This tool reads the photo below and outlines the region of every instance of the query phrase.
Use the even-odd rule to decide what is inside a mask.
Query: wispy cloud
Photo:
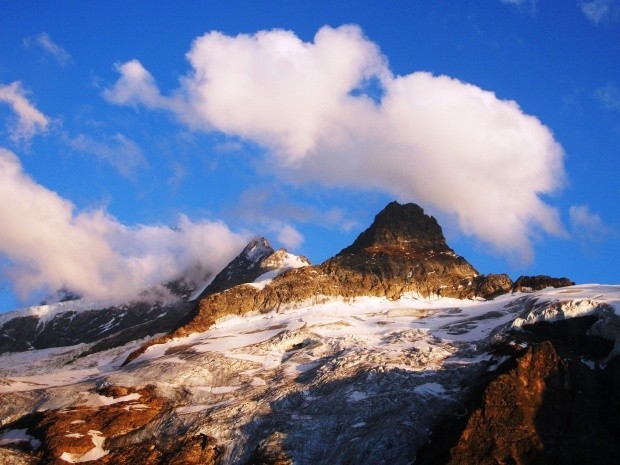
[[[524,8],[528,11],[533,15],[535,15],[537,10],[537,6],[538,0],[500,0],[502,4],[514,5],[520,8],[520,9]]]
[[[49,119],[33,105],[27,99],[26,92],[19,81],[6,85],[0,85],[0,102],[4,102],[11,107],[17,118],[8,124],[10,139],[15,142],[31,139],[35,134],[45,132],[49,124]]]
[[[593,24],[597,25],[608,19],[615,20],[619,19],[620,9],[617,0],[594,0],[587,2],[581,2],[580,7],[582,12]]]
[[[135,174],[136,170],[146,168],[149,166],[142,150],[137,143],[121,134],[116,134],[107,140],[103,141],[98,141],[87,135],[81,134],[76,137],[69,140],[69,144],[74,150],[93,155],[109,163],[117,169],[123,176],[131,178]]]
[[[525,114],[515,101],[500,100],[492,93],[453,78],[420,72],[394,77],[378,47],[363,36],[361,30],[353,25],[338,28],[322,27],[310,43],[303,42],[291,31],[275,30],[231,37],[214,31],[196,39],[187,55],[192,69],[169,96],[162,95],[151,74],[136,60],[117,66],[121,76],[103,95],[112,103],[172,111],[178,119],[194,129],[217,131],[249,140],[268,148],[272,172],[291,183],[318,183],[326,186],[377,189],[405,201],[412,201],[456,215],[462,232],[475,235],[508,255],[518,255],[525,263],[533,258],[532,241],[540,231],[556,235],[565,234],[557,211],[540,198],[560,188],[564,181],[563,151],[548,128],[535,117]]]
[[[601,242],[614,233],[613,229],[605,225],[599,214],[592,212],[588,205],[576,205],[570,207],[569,212],[571,227],[574,236],[583,243],[588,243]]]
[[[593,94],[594,98],[605,108],[609,110],[620,110],[620,88],[613,82],[608,82],[606,85],[595,90]]]
[[[313,224],[321,227],[349,233],[353,228],[360,226],[359,222],[341,208],[335,207],[324,210],[317,207],[299,202],[292,202],[284,192],[273,186],[263,187],[247,188],[240,196],[237,204],[228,209],[236,217],[247,223],[260,225],[279,224],[283,221],[288,223],[307,224]],[[272,231],[278,231],[280,227],[271,228]]]
[[[17,156],[8,150],[0,148],[0,255],[7,257],[11,263],[8,273],[16,290],[24,298],[34,291],[43,290],[52,291],[64,287],[93,298],[117,302],[135,297],[148,286],[177,278],[188,269],[199,269],[202,273],[219,271],[235,256],[247,241],[247,237],[234,233],[221,222],[200,221],[194,222],[184,216],[179,217],[177,228],[160,225],[146,225],[126,226],[102,209],[78,211],[71,202],[39,184],[25,173]]]
[[[294,250],[298,248],[304,241],[304,236],[294,227],[292,225],[278,222],[270,224],[270,230],[276,233],[276,237],[278,241],[286,248],[290,250]]]
[[[31,37],[24,39],[24,45],[28,47],[35,45],[54,58],[60,66],[65,66],[73,62],[71,55],[62,47],[53,41],[47,33],[44,32],[33,38]]]
[[[185,168],[181,163],[176,162],[172,164],[172,175],[167,179],[167,184],[174,189],[177,189],[181,184],[187,175],[187,172]]]

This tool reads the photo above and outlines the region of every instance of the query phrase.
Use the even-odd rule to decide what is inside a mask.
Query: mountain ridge
[[[250,311],[262,313],[279,310],[298,303],[310,301],[318,303],[327,298],[336,296],[349,299],[361,296],[385,297],[394,301],[407,293],[417,293],[423,297],[492,298],[512,290],[513,283],[507,275],[481,275],[462,257],[456,254],[447,244],[441,228],[434,217],[426,215],[419,205],[391,202],[375,216],[373,223],[359,235],[353,244],[319,265],[302,267],[286,271],[275,277],[271,283],[261,288],[249,286],[244,283],[200,299],[198,305],[181,325],[173,331],[150,341],[129,355],[125,362],[129,363],[153,345],[207,330],[220,318],[229,315],[241,315]]]
[[[506,275],[482,275],[448,246],[439,225],[418,206],[390,203],[349,247],[317,266],[284,250],[274,251],[265,238],[255,237],[214,279],[180,298],[187,313],[167,331],[154,337],[139,328],[147,321],[92,343],[1,354],[0,363],[0,463],[60,465],[88,460],[95,465],[206,465],[290,464],[343,465],[353,463],[436,464],[540,463],[539,457],[562,465],[596,458],[597,463],[615,463],[620,426],[617,394],[620,338],[620,286],[573,285],[567,278],[521,277],[514,282]],[[82,314],[57,313],[38,321],[42,328],[73,322]],[[88,316],[113,314],[94,310],[78,320],[87,334],[101,326]],[[591,427],[598,437],[589,447],[581,447]],[[53,305],[70,307],[82,304],[76,301]],[[53,321],[56,316],[66,314],[68,320]]]

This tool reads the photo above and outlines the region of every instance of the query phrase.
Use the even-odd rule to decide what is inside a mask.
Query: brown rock
[[[617,420],[620,410],[620,364],[617,359],[603,370],[590,369],[578,359],[561,357],[552,342],[546,341],[530,349],[517,360],[516,367],[494,379],[484,390],[480,406],[473,410],[446,460],[438,460],[441,451],[429,454],[421,453],[420,463],[467,465],[514,464],[520,465],[541,464],[565,465],[586,463],[617,464],[620,451],[620,426]],[[562,352],[572,349],[562,347]]]
[[[543,458],[545,450],[545,440],[547,436],[556,436],[561,430],[566,421],[566,413],[560,407],[567,404],[570,395],[568,391],[569,380],[568,370],[555,351],[551,343],[546,342],[534,349],[530,349],[518,362],[517,368],[501,376],[490,384],[484,395],[482,407],[478,409],[471,415],[458,443],[452,448],[450,464],[486,464],[509,463],[519,464],[536,463]],[[559,410],[554,423],[541,429],[537,419],[543,409]]]
[[[499,295],[501,295],[511,291],[513,284],[512,280],[505,274],[491,274],[487,275],[483,275],[476,277],[477,291],[477,295],[486,299],[491,299]]]
[[[292,465],[293,461],[283,449],[282,444],[286,436],[285,434],[276,432],[260,442],[258,446],[250,458],[244,465]]]
[[[534,276],[521,276],[513,283],[512,292],[533,291],[541,290],[550,287],[557,288],[575,285],[575,282],[572,281],[565,277],[560,278],[556,278],[544,275],[538,275]]]

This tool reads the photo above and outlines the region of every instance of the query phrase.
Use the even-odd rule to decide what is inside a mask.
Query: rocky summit
[[[285,250],[274,250],[265,238],[255,237],[231,263],[213,277],[195,272],[158,287],[161,296],[150,301],[143,298],[118,306],[98,307],[78,297],[51,299],[45,304],[0,316],[0,464],[156,464],[271,465],[530,464],[619,463],[620,425],[620,285],[576,285],[565,277],[525,276],[513,281],[505,274],[482,275],[448,246],[438,222],[416,205],[392,203],[376,215],[375,220],[351,245],[318,266]]]

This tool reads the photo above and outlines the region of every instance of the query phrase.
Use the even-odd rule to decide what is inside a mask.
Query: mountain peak
[[[263,260],[275,252],[266,238],[259,236],[252,239],[245,247],[236,258],[231,261],[213,280],[202,292],[198,298],[200,300],[208,295],[222,291],[241,283],[252,281],[264,271],[260,265]]]
[[[412,203],[403,204],[393,201],[377,214],[371,226],[359,235],[352,245],[342,250],[338,255],[343,255],[367,252],[387,251],[391,249],[409,250],[416,249],[432,249],[439,251],[448,249],[444,235],[440,226],[434,217],[425,214],[424,210],[416,204]]]
[[[239,257],[242,257],[247,260],[253,262],[258,262],[275,252],[267,239],[261,236],[257,236],[252,239],[245,247],[239,255]]]

